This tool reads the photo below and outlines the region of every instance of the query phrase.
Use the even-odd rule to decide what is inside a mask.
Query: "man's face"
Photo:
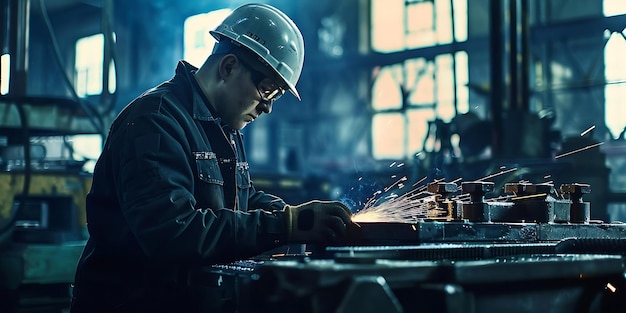
[[[234,129],[240,130],[260,116],[263,112],[267,114],[271,113],[273,102],[278,97],[267,100],[265,95],[272,95],[267,86],[273,81],[267,77],[272,77],[273,74],[268,67],[263,68],[262,64],[256,68],[252,68],[249,62],[242,62],[238,59],[231,69],[233,77],[227,83],[229,101],[224,101],[217,104],[220,115],[224,122]],[[280,92],[284,93],[284,89]]]

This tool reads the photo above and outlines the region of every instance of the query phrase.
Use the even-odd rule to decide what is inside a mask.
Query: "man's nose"
[[[259,110],[264,113],[269,114],[273,111],[272,110],[273,101],[261,101],[257,107],[258,109]]]

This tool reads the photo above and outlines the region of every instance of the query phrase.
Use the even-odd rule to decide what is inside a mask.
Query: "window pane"
[[[78,39],[76,45],[76,50],[75,69],[76,73],[75,78],[75,83],[77,94],[81,97],[88,95],[100,94],[102,91],[102,67],[103,57],[104,37],[102,33]]]
[[[81,97],[89,95],[96,95],[102,93],[104,48],[104,38],[103,34],[96,34],[91,36],[84,37],[76,41],[75,78],[75,86],[77,94]],[[115,74],[115,67],[112,60],[108,70],[109,80],[108,92],[113,93],[116,87]],[[115,40],[115,34],[113,34],[113,40]]]
[[[422,34],[424,33],[431,32],[434,28],[434,24],[433,20],[434,16],[433,7],[433,2],[418,2],[407,6],[407,17],[408,15],[407,23],[408,31],[412,33]]]
[[[417,109],[419,110],[411,110],[407,112],[408,128],[408,147],[406,155],[408,157],[410,157],[416,153],[420,152],[424,149],[423,145],[427,135],[428,126],[428,122],[435,119],[435,115],[433,110]]]
[[[455,115],[454,100],[455,98],[453,64],[452,55],[446,54],[437,56],[435,61],[436,65],[436,76],[437,86],[436,84],[437,100],[436,113],[439,118],[447,122],[451,120]]]
[[[109,67],[109,83],[108,90],[110,94],[113,94],[115,92],[116,88],[115,69],[115,64],[113,60],[112,60]]]
[[[399,65],[384,67],[378,71],[378,75],[375,75],[372,93],[372,106],[374,110],[400,109],[402,105],[402,93],[399,86],[402,84],[402,70]]]
[[[455,40],[458,42],[463,42],[467,40],[468,32],[468,19],[467,4],[467,0],[453,0],[454,8],[454,14]]]
[[[83,170],[89,173],[93,173],[96,161],[100,154],[102,150],[102,136],[99,134],[86,134],[82,135],[76,135],[68,136],[67,139],[72,148],[72,158],[76,160],[87,160],[83,166]]]
[[[621,132],[626,128],[626,118],[624,118],[624,107],[623,103],[626,93],[626,63],[623,62],[623,56],[626,55],[626,41],[622,35],[618,33],[613,33],[610,38],[605,47],[605,75],[607,83],[605,90],[605,122],[613,137],[617,138]]]
[[[435,67],[433,63],[424,59],[416,59],[414,63],[412,60],[407,61],[407,68],[408,76],[414,78],[415,83],[408,83],[410,95],[410,105],[423,105],[432,106],[435,102],[435,81],[434,79]]]
[[[97,63],[101,63],[103,56],[104,37],[103,34],[97,34],[85,37],[84,37],[77,40],[76,45],[76,66],[82,68],[92,66]],[[96,59],[101,62],[95,62],[94,59]]]
[[[410,157],[423,150],[426,141],[429,122],[438,118],[448,122],[458,113],[469,112],[468,65],[468,57],[466,52],[458,51],[451,54],[439,55],[433,59],[419,58],[409,59],[401,63],[377,69],[372,87],[372,106],[374,110],[387,112],[375,114],[372,121],[372,143],[374,158],[391,158]],[[392,52],[452,43],[454,41],[466,41],[468,35],[467,0],[371,0],[371,37],[372,50],[380,52]],[[407,102],[403,103],[404,94]]]
[[[468,56],[465,51],[460,51],[455,54],[455,68],[456,84],[457,106],[457,110],[459,114],[463,114],[469,112],[469,89],[468,85],[469,81],[469,73]]]
[[[405,145],[405,120],[403,115],[394,113],[391,114],[382,113],[374,115],[372,123],[372,148],[373,156],[377,159],[398,159],[404,157]]]
[[[451,43],[454,36],[457,41],[467,41],[467,0],[454,0],[454,17],[450,16],[452,12],[451,0],[414,1],[392,0],[371,0],[371,46],[374,51],[383,52],[393,52],[422,47]],[[452,30],[454,20],[454,35]]]
[[[209,31],[214,30],[219,24],[223,20],[231,13],[232,9],[223,9],[201,14],[188,17],[185,21],[184,26],[184,59],[196,67],[200,67],[207,57],[211,53],[216,40],[210,35]]]
[[[407,11],[407,44],[405,48],[431,46],[436,44],[437,40],[435,36],[435,17],[433,3],[431,2],[418,2],[420,3],[408,4],[406,9]]]
[[[96,67],[95,65],[88,68],[87,69],[86,93],[88,95],[96,95],[102,93],[102,66]]]
[[[392,52],[404,49],[404,0],[371,0],[371,43],[373,50],[381,52]]]
[[[449,101],[454,98],[454,91],[453,86],[454,82],[453,77],[452,61],[452,56],[448,54],[440,55],[435,58],[436,67],[437,95],[437,101]]]
[[[1,68],[0,77],[0,95],[6,95],[9,91],[10,68],[10,55],[8,54],[3,54],[0,58],[0,70]]]
[[[604,0],[603,3],[603,10],[604,16],[613,16],[617,15],[626,14],[626,5],[624,1],[625,0]]]
[[[452,29],[452,20],[451,11],[450,0],[435,0],[436,10],[436,31],[437,43],[444,44],[451,43],[453,38]]]

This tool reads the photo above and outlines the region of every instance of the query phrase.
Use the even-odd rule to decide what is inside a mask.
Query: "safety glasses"
[[[272,79],[262,72],[256,69],[247,61],[239,55],[237,55],[238,58],[245,67],[249,70],[251,77],[252,82],[255,84],[257,90],[263,101],[268,102],[275,101],[279,98],[284,94],[286,90],[284,87],[280,86]]]

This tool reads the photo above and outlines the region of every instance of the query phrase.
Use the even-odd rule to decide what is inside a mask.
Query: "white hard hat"
[[[285,14],[279,10],[267,4],[246,4],[237,8],[214,30],[209,32],[218,42],[226,37],[256,53],[262,59],[283,79],[291,93],[299,100],[302,100],[295,86],[301,74],[304,60],[304,42],[302,34],[294,22]]]

